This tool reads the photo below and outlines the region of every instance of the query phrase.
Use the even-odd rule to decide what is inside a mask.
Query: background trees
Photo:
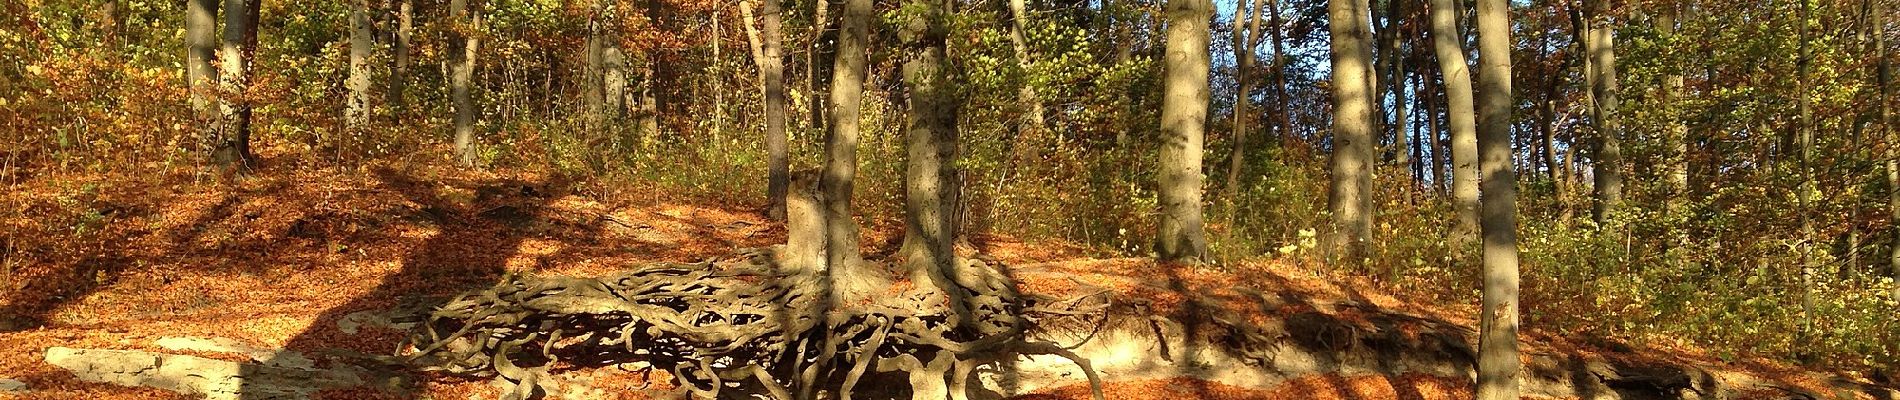
[[[1367,4],[1328,22],[1328,1],[1280,0],[1187,7],[1162,1],[869,3],[758,2],[755,22],[723,3],[691,0],[355,2],[268,1],[114,2],[114,8],[59,0],[1,6],[13,17],[0,23],[0,178],[11,184],[79,175],[199,176],[213,159],[239,165],[352,166],[367,158],[543,169],[596,180],[608,191],[647,185],[684,196],[767,205],[774,177],[834,160],[852,165],[851,210],[838,221],[885,229],[903,222],[909,156],[918,95],[902,67],[937,44],[905,45],[913,7],[942,8],[940,73],[956,76],[940,89],[954,141],[936,143],[956,156],[941,166],[948,230],[1072,241],[1105,255],[1203,255],[1207,261],[1314,259],[1313,238],[1340,229],[1360,240],[1365,265],[1338,269],[1465,302],[1478,287],[1481,255],[1443,240],[1479,234],[1478,119],[1470,76],[1467,20],[1451,1],[1418,7]],[[1893,363],[1900,355],[1894,328],[1896,257],[1894,152],[1894,18],[1892,0],[1611,2],[1546,0],[1512,5],[1508,76],[1519,95],[1507,103],[1505,154],[1519,198],[1523,324],[1645,342],[1687,341],[1733,352],[1796,353],[1839,364]],[[1226,166],[1231,206],[1189,212],[1214,165]],[[1169,39],[1204,34],[1205,66],[1173,67]],[[1203,97],[1171,97],[1175,72],[1205,71]],[[1213,13],[1206,28],[1169,23],[1173,9]],[[1601,219],[1571,217],[1588,202],[1620,205]],[[602,50],[594,78],[583,47],[592,31]],[[1201,212],[1205,251],[1184,233]],[[1622,176],[1620,201],[1593,201],[1590,193],[1607,193]],[[749,48],[746,26],[759,30],[760,54],[727,50]],[[354,51],[363,20],[370,27],[365,55]],[[883,244],[840,236],[839,243],[885,250]],[[1802,341],[1768,333],[1807,327]],[[600,107],[608,123],[588,123],[588,107]],[[1188,157],[1191,147],[1228,157]],[[1399,117],[1419,134],[1404,136]]]

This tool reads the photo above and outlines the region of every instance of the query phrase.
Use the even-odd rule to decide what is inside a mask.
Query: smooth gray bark
[[[359,131],[368,127],[369,110],[368,97],[371,84],[369,64],[373,43],[368,0],[353,0],[349,21],[350,25],[349,74],[346,85],[349,90],[345,121],[349,129]]]
[[[222,121],[219,125],[211,156],[213,163],[221,167],[243,172],[253,167],[255,159],[249,148],[249,138],[251,127],[251,109],[248,91],[252,70],[251,66],[256,45],[256,28],[259,0],[224,0],[224,29],[219,53],[222,70],[219,75],[222,104]]]
[[[1162,261],[1196,262],[1206,254],[1202,209],[1202,169],[1204,133],[1210,94],[1208,81],[1210,63],[1208,23],[1214,9],[1210,0],[1168,0],[1165,7],[1168,20],[1164,69],[1164,90],[1161,114],[1162,143],[1159,153],[1159,200],[1160,212],[1156,252]]]
[[[464,166],[475,166],[476,160],[474,122],[476,114],[471,85],[481,38],[476,34],[481,28],[482,18],[476,5],[470,4],[470,0],[450,0],[449,22],[456,25],[451,36],[454,59],[450,75],[450,92],[453,109],[453,132],[454,150],[460,163]]]
[[[1463,46],[1464,40],[1457,21],[1462,13],[1454,0],[1431,0],[1432,40],[1442,76],[1448,128],[1450,132],[1452,182],[1451,189],[1454,212],[1453,239],[1465,243],[1475,242],[1479,227],[1478,153],[1474,102],[1470,69]]]
[[[1591,0],[1592,5],[1586,15],[1588,19],[1584,44],[1589,61],[1586,70],[1593,100],[1592,108],[1597,138],[1596,158],[1593,167],[1596,196],[1593,214],[1596,222],[1603,223],[1621,206],[1623,195],[1622,159],[1620,139],[1621,133],[1619,115],[1619,88],[1614,50],[1616,33],[1607,13],[1611,6],[1607,0]]]
[[[944,0],[908,0],[911,7],[922,12],[914,13],[899,35],[909,59],[902,67],[908,98],[907,154],[905,180],[906,199],[905,238],[902,249],[911,280],[921,285],[927,284],[951,295],[956,295],[955,284],[949,277],[955,276],[956,258],[954,247],[956,228],[953,224],[953,193],[957,188],[952,169],[956,155],[956,100],[950,96],[952,88],[948,69],[944,67],[947,27],[944,20]],[[950,302],[958,315],[968,315],[960,300]]]
[[[827,155],[821,184],[827,205],[827,261],[835,301],[851,301],[882,289],[885,278],[877,267],[863,261],[860,251],[858,226],[853,216],[852,200],[853,184],[858,166],[856,153],[860,135],[860,110],[867,71],[867,58],[870,25],[874,17],[871,0],[844,0],[832,77],[831,128],[825,143]]]
[[[1477,400],[1515,400],[1519,398],[1519,374],[1521,367],[1517,345],[1519,274],[1516,230],[1516,177],[1513,169],[1511,123],[1513,102],[1510,52],[1512,44],[1508,0],[1477,0],[1477,29],[1479,53],[1480,112],[1479,116],[1481,167],[1483,171],[1482,214],[1483,245],[1481,274],[1483,282],[1479,338],[1478,376],[1476,394]]]
[[[1329,205],[1335,225],[1329,246],[1336,256],[1343,256],[1355,265],[1364,255],[1365,242],[1371,237],[1371,220],[1368,204],[1371,198],[1371,162],[1375,130],[1373,104],[1375,86],[1369,76],[1372,72],[1368,12],[1359,6],[1364,2],[1352,0],[1330,0],[1328,4],[1329,29],[1331,36],[1331,72],[1334,104],[1332,127],[1333,148]]]
[[[1230,199],[1240,192],[1240,176],[1243,170],[1250,120],[1253,116],[1251,94],[1254,84],[1253,78],[1255,65],[1254,51],[1258,44],[1262,10],[1264,0],[1253,0],[1250,13],[1245,1],[1237,1],[1232,20],[1233,32],[1232,36],[1236,59],[1235,74],[1237,88],[1233,106],[1231,130],[1234,142],[1230,153],[1227,177],[1223,193]]]
[[[780,0],[762,0],[762,20],[758,34],[755,58],[761,74],[765,124],[765,142],[768,155],[768,216],[773,219],[783,219],[785,215],[785,200],[789,182],[789,165],[787,124],[788,102],[784,80],[782,21]],[[742,3],[742,12],[750,16],[750,2]],[[747,27],[750,32],[752,24],[748,22]],[[748,21],[754,18],[747,16]]]
[[[187,85],[190,91],[190,104],[206,130],[215,131],[217,109],[215,105],[215,87],[217,79],[217,72],[211,61],[216,57],[218,0],[191,0],[187,5],[186,28],[187,62],[186,60]]]

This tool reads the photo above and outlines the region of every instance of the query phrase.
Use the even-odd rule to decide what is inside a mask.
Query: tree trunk
[[[399,122],[408,110],[405,97],[411,46],[413,22],[413,0],[400,0],[397,5],[396,20],[397,27],[392,41],[393,65],[388,85],[389,99]]]
[[[604,46],[603,55],[603,77],[604,117],[610,120],[616,120],[624,116],[624,111],[626,107],[626,88],[628,84],[627,70],[628,66],[625,54],[617,44],[608,43]]]
[[[1678,96],[1683,92],[1684,80],[1681,74],[1672,67],[1665,67],[1659,99],[1663,107],[1666,118],[1665,140],[1667,145],[1666,166],[1667,182],[1664,211],[1673,217],[1679,218],[1685,211],[1684,207],[1688,193],[1689,178],[1688,173],[1689,168],[1687,127],[1680,115]],[[1677,6],[1671,2],[1664,2],[1663,9],[1654,20],[1658,34],[1665,43],[1674,43],[1678,38],[1675,32]],[[1680,229],[1674,229],[1678,244],[1687,238]]]
[[[956,101],[950,96],[952,88],[948,69],[944,68],[946,29],[942,0],[908,0],[909,8],[917,11],[899,35],[910,58],[902,67],[908,98],[907,156],[905,182],[906,197],[905,238],[902,249],[910,278],[921,286],[927,284],[952,296],[960,292],[948,277],[955,276],[956,258],[954,251],[955,228],[952,224],[953,205],[951,193],[955,187],[950,168],[954,164],[956,145]],[[960,301],[951,301],[950,305],[957,309],[955,315],[968,316]]]
[[[455,25],[451,40],[455,45],[454,50],[455,60],[451,69],[450,84],[451,100],[453,107],[454,149],[460,164],[466,167],[475,166],[477,153],[474,147],[474,123],[476,111],[470,87],[480,43],[481,16],[477,5],[469,4],[471,0],[450,0],[450,23]]]
[[[258,0],[224,0],[224,12],[225,25],[220,53],[223,70],[220,75],[221,91],[225,97],[222,108],[222,123],[211,157],[216,165],[242,173],[252,168],[255,159],[249,148],[249,139],[251,119],[251,107],[249,103],[248,90],[256,38],[256,28]]]
[[[1168,19],[1164,68],[1164,94],[1161,112],[1162,145],[1159,156],[1159,195],[1160,214],[1156,252],[1162,261],[1196,262],[1206,254],[1201,205],[1203,141],[1210,93],[1208,83],[1210,64],[1208,23],[1214,9],[1209,0],[1167,0],[1165,13]]]
[[[1592,6],[1587,14],[1587,38],[1584,42],[1587,56],[1590,60],[1586,67],[1593,100],[1592,108],[1598,144],[1593,171],[1596,183],[1596,203],[1593,209],[1593,216],[1598,223],[1605,223],[1621,204],[1623,187],[1620,137],[1618,87],[1614,50],[1615,30],[1606,14],[1611,6],[1607,0],[1591,0]]]
[[[1290,96],[1286,77],[1287,61],[1291,58],[1286,54],[1285,47],[1284,28],[1279,4],[1280,0],[1268,0],[1271,28],[1270,32],[1274,50],[1273,68],[1276,88],[1275,118],[1283,143],[1291,143],[1294,135],[1287,110],[1290,106]]]
[[[787,128],[787,99],[784,80],[784,68],[782,54],[781,8],[780,0],[763,0],[761,30],[755,30],[749,1],[741,3],[741,10],[747,22],[747,27],[753,38],[755,63],[760,69],[765,121],[765,139],[768,156],[768,216],[775,220],[783,220],[785,216],[785,200],[789,182],[789,166]]]
[[[1811,214],[1815,184],[1812,171],[1813,145],[1813,122],[1809,81],[1813,54],[1809,26],[1812,16],[1812,4],[1807,0],[1800,0],[1798,23],[1799,35],[1796,86],[1797,107],[1796,136],[1801,182],[1796,198],[1800,224],[1799,252],[1801,260],[1801,307],[1803,324],[1798,343],[1805,344],[1812,339],[1814,332],[1813,324],[1816,301],[1813,293],[1815,276],[1818,268],[1814,253],[1815,230]]]
[[[1335,227],[1329,246],[1335,257],[1342,255],[1354,265],[1364,256],[1364,242],[1371,237],[1371,224],[1367,203],[1370,199],[1371,157],[1374,138],[1373,87],[1368,76],[1371,72],[1369,25],[1367,11],[1358,7],[1360,0],[1332,0],[1328,2],[1329,29],[1331,36],[1331,73],[1334,103],[1332,121],[1333,146],[1331,186],[1329,209],[1333,215]]]
[[[1478,376],[1476,394],[1477,400],[1514,400],[1519,398],[1519,378],[1520,362],[1517,348],[1519,271],[1516,232],[1516,178],[1513,170],[1511,120],[1513,106],[1510,53],[1512,44],[1508,0],[1477,0],[1477,25],[1480,62],[1479,78],[1481,99],[1480,117],[1483,191],[1482,229],[1483,233],[1482,271],[1483,282],[1479,340]]]
[[[583,67],[578,81],[580,85],[584,119],[589,130],[599,129],[604,119],[605,101],[605,75],[604,58],[606,37],[602,26],[605,15],[605,1],[596,1],[593,12],[587,22],[587,34],[582,47],[582,55]]]
[[[201,137],[208,153],[217,143],[219,128],[216,90],[217,72],[212,63],[217,47],[217,19],[219,8],[219,0],[191,0],[188,5],[186,20],[186,32],[187,58],[186,67],[190,104],[204,133]]]
[[[827,209],[827,262],[832,282],[835,302],[854,300],[881,290],[884,279],[876,266],[864,262],[860,256],[858,226],[853,217],[852,194],[857,167],[856,153],[860,130],[860,110],[867,71],[867,55],[870,23],[874,17],[871,0],[845,0],[841,15],[841,28],[837,40],[831,89],[832,107],[831,128],[825,143],[827,156],[822,183]]]
[[[1553,190],[1552,195],[1553,200],[1559,210],[1560,222],[1568,220],[1569,210],[1566,170],[1558,160],[1555,132],[1557,127],[1557,104],[1563,73],[1553,73],[1547,81],[1543,101],[1540,108],[1544,119],[1540,124],[1540,138],[1546,165]]]
[[[829,108],[826,104],[830,96],[819,92],[817,88],[821,87],[821,79],[831,76],[831,71],[821,71],[821,69],[832,64],[835,60],[820,61],[826,53],[817,44],[824,41],[825,34],[831,23],[828,15],[830,0],[814,0],[814,16],[811,28],[811,37],[806,50],[807,60],[805,92],[811,100],[809,104],[809,130],[829,130],[825,119],[829,117]]]
[[[1888,204],[1890,213],[1891,247],[1889,265],[1894,283],[1892,297],[1896,303],[1900,303],[1900,147],[1900,130],[1894,126],[1900,122],[1895,120],[1892,109],[1896,97],[1894,79],[1894,62],[1888,52],[1884,34],[1875,34],[1873,39],[1877,63],[1876,82],[1879,94],[1878,119],[1881,134],[1886,142],[1885,166],[1889,188]],[[1884,4],[1878,0],[1873,0],[1871,14],[1877,18],[1897,18],[1887,13]],[[1893,21],[1877,20],[1879,25],[1884,26]]]
[[[1437,93],[1439,87],[1432,82],[1428,75],[1421,71],[1422,90],[1420,96],[1423,97],[1428,144],[1431,149],[1431,164],[1429,169],[1432,180],[1434,193],[1449,195],[1449,186],[1448,172],[1451,168],[1447,163],[1448,159],[1447,148],[1441,135],[1440,112],[1442,102]]]
[[[349,77],[346,85],[349,89],[345,119],[348,129],[359,132],[367,127],[369,112],[368,96],[370,88],[370,78],[369,61],[373,44],[369,5],[367,0],[353,0],[350,21]]]
[[[1451,140],[1452,194],[1455,213],[1453,240],[1462,243],[1474,242],[1478,234],[1479,216],[1478,153],[1472,84],[1469,67],[1463,47],[1464,40],[1457,23],[1461,13],[1455,0],[1431,0],[1432,38],[1444,84],[1447,117]]]
[[[1255,65],[1254,52],[1258,42],[1263,0],[1253,0],[1251,15],[1245,6],[1245,2],[1237,1],[1232,21],[1234,50],[1236,59],[1235,74],[1237,87],[1232,114],[1232,131],[1234,143],[1230,154],[1228,170],[1224,193],[1230,200],[1240,192],[1240,178],[1244,165],[1249,119],[1253,116],[1251,94],[1254,83],[1252,79]]]
[[[1408,2],[1400,0],[1387,0],[1384,19],[1385,26],[1381,33],[1381,48],[1383,52],[1385,68],[1381,73],[1387,78],[1385,86],[1389,91],[1393,105],[1390,121],[1390,129],[1393,140],[1393,152],[1394,164],[1401,172],[1410,168],[1410,145],[1407,135],[1409,121],[1406,98],[1406,75],[1405,52],[1400,40],[1400,28],[1406,12],[1404,5]],[[1412,185],[1408,181],[1403,187],[1408,194]]]
[[[1027,8],[1024,0],[1009,0],[1009,4],[1012,24],[1010,32],[1010,38],[1018,65],[1027,73],[1032,63],[1025,34],[1028,22]],[[1018,89],[1018,101],[1025,108],[1023,111],[1026,117],[1025,123],[1030,126],[1025,131],[1038,132],[1046,128],[1046,123],[1043,113],[1043,105],[1034,88],[1025,81],[1024,85]]]

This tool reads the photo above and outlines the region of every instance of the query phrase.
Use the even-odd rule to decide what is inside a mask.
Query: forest
[[[0,321],[0,398],[47,399],[1181,399],[1900,399],[1900,56],[1900,5],[1893,0],[0,0]]]

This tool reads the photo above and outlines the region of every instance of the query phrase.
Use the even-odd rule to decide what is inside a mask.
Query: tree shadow
[[[447,198],[436,191],[437,185],[384,167],[373,171],[383,189],[393,190],[423,208],[411,217],[426,225],[433,225],[439,232],[423,241],[402,260],[400,270],[384,277],[376,287],[343,303],[323,311],[304,329],[286,342],[284,349],[303,353],[334,366],[351,354],[389,355],[404,334],[391,329],[374,329],[354,335],[344,333],[337,324],[357,312],[389,312],[393,320],[417,321],[455,293],[492,284],[501,278],[517,248],[533,234],[531,227],[564,184],[559,178],[533,182],[505,179],[476,183],[473,198]],[[413,397],[413,388],[406,384],[407,372],[396,367],[373,372],[381,382],[396,382],[379,388],[403,397]],[[275,398],[271,388],[263,387],[266,377],[248,376],[240,393],[244,399]],[[284,362],[281,356],[263,362],[271,365]]]
[[[104,248],[94,249],[66,266],[55,260],[45,273],[28,277],[19,289],[5,294],[13,300],[0,307],[0,332],[11,332],[47,326],[55,311],[116,283],[126,270],[142,261],[135,253],[135,238],[151,232],[137,229],[114,231],[115,235],[98,241],[105,244]],[[169,252],[186,252],[198,250],[189,246],[212,228],[217,222],[233,216],[244,196],[229,194],[185,224],[183,229],[163,234]],[[80,200],[95,203],[87,206],[103,225],[129,214],[148,214],[154,211],[97,200]],[[22,250],[9,248],[9,252]]]

